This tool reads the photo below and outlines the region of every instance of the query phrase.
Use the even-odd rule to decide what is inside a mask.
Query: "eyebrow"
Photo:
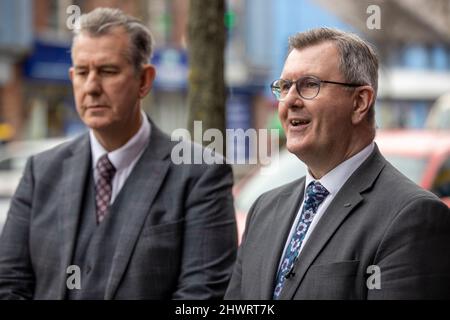
[[[294,78],[292,77],[282,77],[280,74],[280,79],[296,81],[297,80],[300,78],[307,77],[312,77],[310,76],[315,77],[320,79],[323,78],[315,73],[306,73]]]

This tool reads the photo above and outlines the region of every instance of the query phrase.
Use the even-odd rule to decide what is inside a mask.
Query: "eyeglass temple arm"
[[[326,83],[336,84],[346,86],[355,87],[362,86],[365,84],[355,84],[339,82],[323,80],[320,80],[321,82]]]

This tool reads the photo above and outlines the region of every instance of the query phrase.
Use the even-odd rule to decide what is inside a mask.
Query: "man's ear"
[[[353,124],[360,124],[363,120],[367,118],[367,114],[369,111],[374,99],[374,89],[370,86],[362,86],[355,89],[353,104],[352,121]]]
[[[72,82],[73,82],[74,72],[74,67],[70,67],[69,70],[69,77]]]
[[[150,91],[152,87],[156,74],[156,70],[154,66],[150,64],[147,64],[143,66],[140,77],[140,82],[139,95],[141,99],[145,97]]]

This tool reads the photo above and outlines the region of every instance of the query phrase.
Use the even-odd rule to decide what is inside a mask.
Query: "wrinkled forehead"
[[[295,80],[302,76],[311,75],[321,78],[337,77],[341,78],[340,65],[340,54],[334,43],[330,42],[325,42],[320,44],[314,45],[299,49],[293,49],[289,54],[284,65],[281,76],[284,79],[288,79]]]

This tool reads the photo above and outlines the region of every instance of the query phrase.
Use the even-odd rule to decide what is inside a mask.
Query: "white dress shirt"
[[[315,215],[310,225],[300,248],[300,254],[310,235],[326,210],[332,201],[345,183],[357,168],[367,159],[374,149],[374,141],[358,153],[340,164],[321,178],[317,180],[308,171],[306,175],[305,188],[304,192],[306,193],[307,186],[313,181],[318,181],[327,189],[329,193],[328,195],[319,206]],[[303,200],[295,220],[292,226],[284,248],[281,260],[282,260],[285,252],[299,220],[300,218],[303,207]],[[331,211],[329,214],[333,214]]]
[[[90,137],[92,157],[92,164],[94,171],[95,182],[97,183],[99,176],[96,167],[96,163],[100,157],[107,153],[109,159],[114,166],[116,170],[112,183],[112,193],[110,203],[111,205],[113,203],[129,176],[137,162],[143,153],[150,139],[151,125],[147,117],[143,111],[141,111],[142,124],[138,132],[123,146],[109,153],[107,152],[97,139],[91,129],[90,132]]]

